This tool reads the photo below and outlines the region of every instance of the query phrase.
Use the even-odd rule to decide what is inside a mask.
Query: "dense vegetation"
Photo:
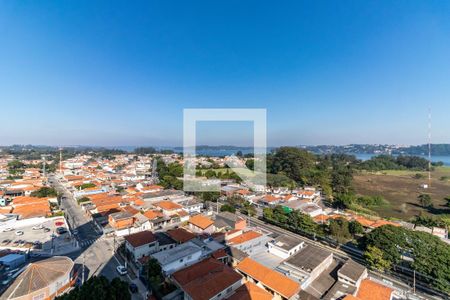
[[[118,278],[114,278],[111,282],[104,276],[93,276],[84,283],[81,287],[77,287],[67,293],[62,295],[55,298],[57,300],[131,300],[131,295],[128,289],[128,283]]]
[[[35,197],[43,198],[46,197],[57,197],[58,193],[57,192],[54,188],[48,187],[43,187],[38,190],[31,193],[30,196]]]
[[[361,169],[369,171],[395,170],[403,170],[407,169],[411,170],[424,171],[428,170],[428,160],[424,158],[416,156],[401,156],[379,155],[372,158],[366,161],[361,162],[358,167]]]
[[[323,234],[323,231],[319,225],[308,215],[304,214],[297,210],[291,211],[286,210],[281,206],[277,206],[273,208],[264,208],[263,212],[263,216],[266,220],[276,224],[284,228],[291,230],[300,231],[304,232],[308,234]]]
[[[269,184],[276,184],[280,182],[285,186],[290,187],[293,180],[296,185],[307,185],[321,187],[325,194],[330,196],[334,193],[345,193],[351,191],[353,170],[351,162],[355,160],[354,156],[342,155],[333,155],[317,156],[303,149],[292,147],[282,147],[267,156],[267,167],[270,174],[268,177]]]
[[[160,184],[165,188],[171,188],[179,190],[183,189],[183,181],[178,178],[183,177],[183,166],[178,163],[171,163],[166,165],[161,159],[157,159],[157,170],[160,180]]]
[[[421,280],[429,283],[440,290],[450,293],[450,247],[437,237],[427,233],[409,230],[402,227],[398,227],[387,225],[372,230],[361,239],[361,246],[366,252],[366,256],[374,269],[380,269],[388,268],[394,264],[406,263],[401,256],[411,257],[413,259],[408,265],[417,272]]]

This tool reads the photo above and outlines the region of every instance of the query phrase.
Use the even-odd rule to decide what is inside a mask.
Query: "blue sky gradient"
[[[182,108],[266,108],[268,117],[268,145],[375,143],[415,144],[426,143],[428,106],[433,110],[433,143],[450,141],[450,1],[311,1],[132,1],[0,1],[0,107],[1,111],[0,144],[24,143],[58,145],[182,145]],[[222,124],[211,128],[202,125],[199,143],[251,145],[251,126]]]

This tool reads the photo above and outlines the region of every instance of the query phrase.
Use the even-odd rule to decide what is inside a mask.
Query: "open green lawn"
[[[432,174],[431,188],[425,189],[421,188],[420,185],[428,182],[428,175],[426,172],[406,171],[398,171],[396,170],[373,173],[362,172],[355,175],[354,182],[355,191],[359,194],[373,196],[378,195],[383,197],[388,201],[390,205],[385,206],[373,209],[381,216],[386,217],[392,217],[407,220],[414,216],[419,214],[421,211],[432,214],[441,214],[445,213],[450,214],[450,208],[445,206],[446,202],[444,198],[450,195],[450,180],[440,180],[447,175],[450,179],[450,167],[438,167]],[[427,193],[431,195],[433,202],[434,209],[425,209],[420,206],[417,197],[422,193]],[[413,178],[416,173],[422,173],[426,178],[420,179]]]

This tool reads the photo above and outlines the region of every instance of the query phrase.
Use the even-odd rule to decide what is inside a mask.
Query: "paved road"
[[[117,276],[129,283],[133,282],[137,284],[139,289],[139,293],[133,294],[132,300],[141,300],[145,298],[146,291],[145,288],[139,280],[128,275],[124,276],[120,276],[116,270],[117,266],[123,264],[114,253],[114,245],[117,247],[118,243],[114,244],[114,240],[101,234],[98,229],[86,215],[71,194],[59,181],[55,176],[50,176],[51,184],[58,192],[62,193],[64,198],[61,201],[61,207],[64,209],[68,223],[72,230],[78,230],[77,239],[82,250],[67,255],[74,260],[76,264],[85,265],[84,280],[95,275],[102,275],[111,280]]]

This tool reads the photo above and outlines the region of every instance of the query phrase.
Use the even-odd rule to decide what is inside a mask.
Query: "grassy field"
[[[450,178],[450,167],[441,167],[432,172],[431,188],[425,189],[421,188],[420,185],[428,182],[428,175],[426,172],[406,171],[399,171],[395,170],[378,172],[374,173],[362,172],[356,175],[354,181],[354,188],[357,193],[363,195],[369,195],[373,196],[378,195],[384,197],[389,203],[389,205],[373,209],[381,216],[386,217],[392,217],[407,220],[423,211],[427,213],[436,215],[445,213],[450,214],[450,208],[446,207],[444,198],[450,195],[450,181],[443,176]],[[432,197],[434,209],[425,209],[420,206],[417,197],[422,193],[428,193]],[[425,178],[417,179],[414,177],[418,173],[423,174]]]

